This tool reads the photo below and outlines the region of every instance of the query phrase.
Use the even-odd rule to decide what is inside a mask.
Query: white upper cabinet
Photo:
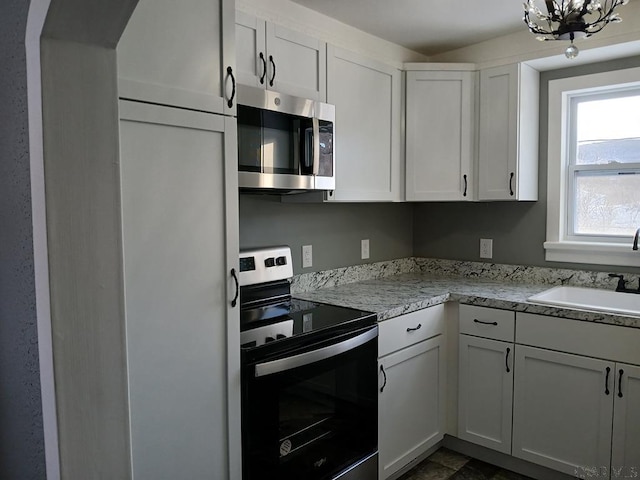
[[[480,71],[479,117],[479,151],[478,168],[479,182],[478,200],[538,200],[538,145],[539,73],[529,66],[522,64],[513,64]]]
[[[440,201],[473,200],[475,180],[473,176],[475,124],[475,89],[477,73],[472,71],[408,71],[406,75],[406,201]]]
[[[401,154],[401,72],[393,67],[345,50],[328,45],[328,59],[327,102],[336,105],[335,142],[336,190],[328,195],[328,200],[347,201],[403,201],[403,172]]]
[[[266,44],[265,21],[254,16],[236,10],[235,29],[237,80],[240,84],[265,88],[267,84],[267,73]]]
[[[234,87],[235,61],[233,28],[234,24],[234,0],[185,0],[178,2],[170,0],[140,0],[119,42],[117,52],[118,57],[119,97],[122,98],[216,113],[233,115],[235,111]]]
[[[239,11],[236,14],[235,27],[236,49],[238,72],[238,80],[241,84],[273,90],[282,93],[322,101],[326,100],[326,43],[302,33],[266,21]]]

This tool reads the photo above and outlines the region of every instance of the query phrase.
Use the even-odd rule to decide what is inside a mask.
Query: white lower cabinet
[[[615,395],[611,468],[611,478],[629,478],[640,477],[640,367],[617,363],[615,371],[615,379],[616,385],[614,395]]]
[[[507,454],[511,454],[512,408],[513,400],[515,313],[511,311],[463,304],[459,306],[459,332],[458,417],[458,438]]]
[[[523,313],[512,312],[461,304],[459,308],[458,438],[573,476],[603,480],[640,477],[640,365],[640,329],[609,325]]]
[[[614,363],[593,358],[518,345],[516,349],[516,371],[514,395],[513,455],[517,457],[572,475],[593,478],[608,478],[611,450],[612,419],[614,403]]]
[[[387,344],[387,338],[393,337],[393,345],[400,346],[396,341],[399,333],[405,334],[409,345],[379,358],[379,422],[378,433],[379,455],[379,479],[384,479],[398,471],[440,441],[444,434],[445,392],[444,337],[440,329],[443,324],[444,311],[440,306],[381,322],[380,339],[380,348],[383,353]],[[435,332],[436,336],[411,344],[414,338],[419,338],[423,331]]]
[[[513,431],[513,455],[550,468],[583,478],[610,479],[640,477],[640,366],[640,350],[636,347],[640,342],[640,329],[570,320],[518,312],[516,323],[516,344]]]
[[[482,338],[461,334],[459,344],[458,438],[463,439],[507,454],[511,453],[512,408],[513,382],[513,343]]]

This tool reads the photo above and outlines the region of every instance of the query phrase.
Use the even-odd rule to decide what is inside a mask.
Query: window
[[[621,71],[556,80],[549,83],[549,117],[547,235],[545,246],[547,260],[614,265],[640,265],[640,253],[631,250],[633,235],[640,224],[640,68]]]
[[[640,89],[635,89],[587,95],[572,96],[569,113],[570,139],[568,158],[568,237],[576,240],[626,242],[634,233],[640,224]]]

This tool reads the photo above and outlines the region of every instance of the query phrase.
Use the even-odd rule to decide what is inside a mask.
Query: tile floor
[[[460,454],[444,448],[441,448],[429,457],[397,480],[533,480],[529,477],[526,477]]]

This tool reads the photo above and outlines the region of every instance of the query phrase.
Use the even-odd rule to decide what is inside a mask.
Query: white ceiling
[[[292,0],[295,2],[371,34],[430,56],[528,28],[522,21],[523,11],[523,0],[328,0]]]

